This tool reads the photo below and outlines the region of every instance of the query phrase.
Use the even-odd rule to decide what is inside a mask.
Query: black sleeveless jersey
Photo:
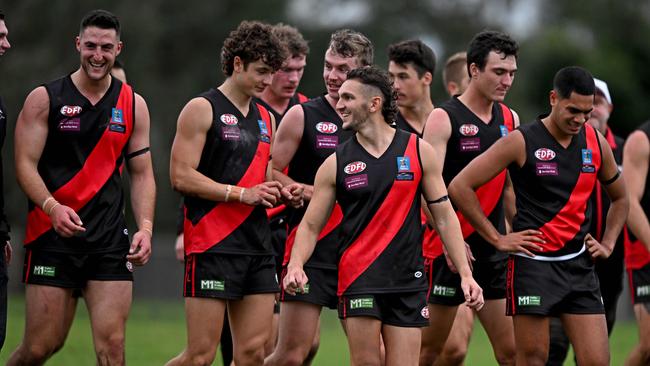
[[[129,241],[124,216],[124,197],[122,187],[121,172],[128,142],[134,128],[134,94],[130,87],[114,78],[104,96],[94,105],[80,93],[69,75],[44,85],[50,100],[48,123],[48,134],[38,166],[38,171],[47,188],[61,204],[71,207],[78,213],[86,231],[70,238],[63,238],[54,232],[50,219],[37,204],[30,202],[26,229],[25,244],[60,252],[81,253],[94,253],[129,247]]]
[[[399,111],[396,116],[395,122],[392,126],[394,127],[410,133],[416,134],[417,136],[421,138],[423,134],[423,129],[422,131],[418,131],[415,129],[413,127],[403,116]]]
[[[244,116],[217,88],[199,95],[208,100],[212,107],[213,118],[211,127],[207,131],[205,142],[197,170],[215,182],[249,188],[264,182],[270,155],[270,143],[272,129],[269,112],[262,106],[251,101],[248,114]],[[272,254],[269,223],[263,206],[251,206],[235,202],[217,202],[185,195],[184,202],[185,206],[184,237],[186,254],[208,252],[225,254],[266,255]]]
[[[500,103],[493,103],[491,121],[486,124],[462,103],[456,96],[439,105],[448,115],[451,123],[451,133],[447,145],[442,175],[447,187],[453,178],[475,158],[489,148],[500,138],[507,135],[513,128],[513,115],[509,108]],[[503,193],[506,177],[505,170],[483,186],[476,192],[480,203],[489,220],[499,233],[505,234],[505,213],[503,205]],[[474,255],[478,259],[491,260],[499,260],[505,258],[507,254],[499,251],[476,232],[462,214],[457,213],[465,240],[470,246]],[[442,246],[439,237],[436,246]]]
[[[2,247],[4,242],[9,241],[9,234],[10,228],[5,214],[4,205],[4,183],[3,164],[1,154],[0,155],[0,239],[3,243],[0,243],[0,247]],[[4,142],[6,134],[6,130],[7,118],[6,110],[1,97],[0,98],[0,150],[2,149]]]
[[[253,100],[255,103],[260,104],[273,114],[275,119],[276,125],[276,131],[284,115],[293,105],[304,103],[310,99],[304,95],[300,93],[295,93],[290,99],[286,109],[281,112],[277,111],[264,101],[260,98],[255,97]]]
[[[601,149],[597,133],[594,128],[587,124],[572,140],[567,149],[560,145],[547,129],[540,118],[532,123],[519,127],[526,144],[526,161],[521,169],[516,163],[510,165],[509,169],[515,191],[517,212],[513,222],[513,231],[532,229],[541,231],[547,243],[541,244],[543,250],[535,253],[538,260],[560,260],[569,259],[579,253],[584,247],[584,240],[590,226],[593,209],[589,199],[597,182],[597,175],[601,165]]]
[[[426,289],[427,285],[423,273],[421,208],[420,204],[422,169],[419,153],[419,140],[416,135],[396,129],[393,140],[385,152],[378,158],[373,157],[359,143],[355,136],[336,149],[336,197],[344,214],[340,232],[338,296],[346,296],[356,294],[406,292]]]
[[[342,129],[342,120],[323,95],[301,104],[304,112],[304,124],[301,142],[289,166],[288,176],[297,182],[313,185],[317,171],[326,158],[331,155],[339,144],[349,139],[353,133]],[[304,266],[332,269],[336,269],[336,252],[338,232],[338,225],[342,217],[340,208],[335,206],[326,226],[320,234],[318,243],[310,259]],[[284,264],[288,263],[293,245],[297,227],[305,213],[307,207],[297,208],[287,208],[289,233],[286,244]]]

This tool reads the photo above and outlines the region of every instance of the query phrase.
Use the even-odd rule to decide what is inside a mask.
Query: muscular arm
[[[275,137],[275,142],[272,149],[273,165],[273,179],[277,180],[283,185],[288,185],[296,182],[294,181],[283,172],[288,166],[292,160],[300,144],[303,135],[304,125],[304,109],[299,105],[295,105],[289,109],[282,119],[282,121]],[[312,191],[313,187],[309,186],[309,190]],[[310,199],[311,195],[305,199]]]
[[[650,143],[644,132],[636,131],[629,136],[624,146],[623,161],[623,174],[629,194],[629,213],[627,221],[628,228],[650,251],[650,223],[640,203],[642,197],[647,183],[648,167],[650,160]]]
[[[508,171],[505,183],[503,195],[503,203],[505,212],[506,228],[508,233],[512,231],[512,224],[514,217],[516,213],[516,199],[515,195],[514,190],[510,176]],[[518,128],[520,124],[518,114],[513,110],[511,110],[513,117],[513,125],[514,129]]]

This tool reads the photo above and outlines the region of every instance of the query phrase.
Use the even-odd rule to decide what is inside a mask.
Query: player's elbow
[[[189,189],[190,183],[189,174],[181,167],[175,166],[172,164],[170,171],[170,179],[172,187],[176,191],[182,194],[189,194]]]

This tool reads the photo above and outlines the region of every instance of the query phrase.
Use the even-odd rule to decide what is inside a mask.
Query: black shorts
[[[255,256],[207,253],[194,253],[185,257],[184,296],[189,297],[214,298],[229,300],[240,300],[246,295],[269,293],[275,293],[279,291],[278,281],[275,271],[275,262],[272,255]]]
[[[295,301],[304,302],[327,307],[331,309],[336,309],[338,302],[337,292],[338,280],[338,271],[335,269],[326,269],[310,267],[304,267],[305,274],[307,275],[308,281],[304,293],[298,293],[291,295],[282,290],[280,298],[281,301]],[[286,267],[282,274],[283,279],[286,274]]]
[[[54,252],[37,248],[26,247],[23,271],[23,282],[27,284],[34,284],[65,288],[80,289],[84,288],[89,280],[101,281],[133,281],[133,265],[125,259],[129,249],[129,247],[105,253],[81,254]]]
[[[604,307],[600,293],[599,284],[594,268],[594,263],[586,251],[577,257],[562,261],[546,261],[536,260],[515,255],[510,256],[508,262],[506,310],[507,315],[517,315],[524,314],[529,315],[556,316],[563,314],[604,314]]]
[[[461,280],[459,274],[452,272],[447,265],[445,256],[441,255],[434,259],[425,259],[425,270],[429,283],[429,290],[427,298],[428,303],[450,306],[456,306],[465,302],[464,296],[461,286]],[[495,261],[477,261],[473,263],[473,276],[475,280],[483,290],[483,295],[485,300],[491,300],[504,299],[506,296],[506,279],[507,259]]]
[[[630,283],[630,293],[632,300],[633,304],[650,304],[650,264],[646,264],[645,266],[639,269],[633,270],[628,270],[628,279]]]
[[[343,296],[339,298],[338,309],[338,314],[340,319],[345,319],[349,317],[358,317],[362,316],[375,318],[379,320],[384,324],[402,327],[424,327],[429,325],[428,312],[426,301],[426,290],[421,291],[402,293],[392,293],[369,295],[357,295]]]

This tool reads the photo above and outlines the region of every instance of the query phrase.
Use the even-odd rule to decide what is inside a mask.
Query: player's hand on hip
[[[584,242],[592,258],[595,259],[600,258],[604,259],[608,258],[611,254],[611,250],[607,247],[596,240],[592,235],[588,233],[585,238]]]
[[[283,279],[283,286],[286,292],[291,295],[295,295],[297,293],[303,293],[306,283],[307,285],[308,279],[302,267],[290,265],[287,267],[287,271]]]
[[[271,181],[262,183],[250,188],[246,188],[241,198],[242,203],[253,206],[261,205],[270,208],[274,207],[280,198],[280,191],[282,187],[280,183],[276,181]]]
[[[295,208],[301,208],[304,204],[303,196],[304,190],[304,186],[299,183],[293,183],[283,187],[281,191],[282,199],[283,202],[288,205]]]
[[[471,308],[478,311],[482,308],[484,304],[484,300],[482,288],[476,282],[473,277],[469,276],[471,277],[461,279],[461,287],[463,291],[465,299],[465,304]]]
[[[497,243],[495,244],[496,248],[503,252],[514,253],[522,253],[532,257],[535,255],[530,251],[543,251],[543,248],[540,244],[546,243],[542,236],[542,232],[535,230],[530,229],[511,233],[505,235],[500,235]]]
[[[56,233],[61,236],[67,238],[86,231],[80,218],[76,212],[71,208],[62,204],[58,204],[50,210],[50,219]]]
[[[150,233],[144,230],[140,230],[134,234],[130,248],[126,259],[135,265],[141,266],[147,263],[150,258],[151,254],[151,237]]]

